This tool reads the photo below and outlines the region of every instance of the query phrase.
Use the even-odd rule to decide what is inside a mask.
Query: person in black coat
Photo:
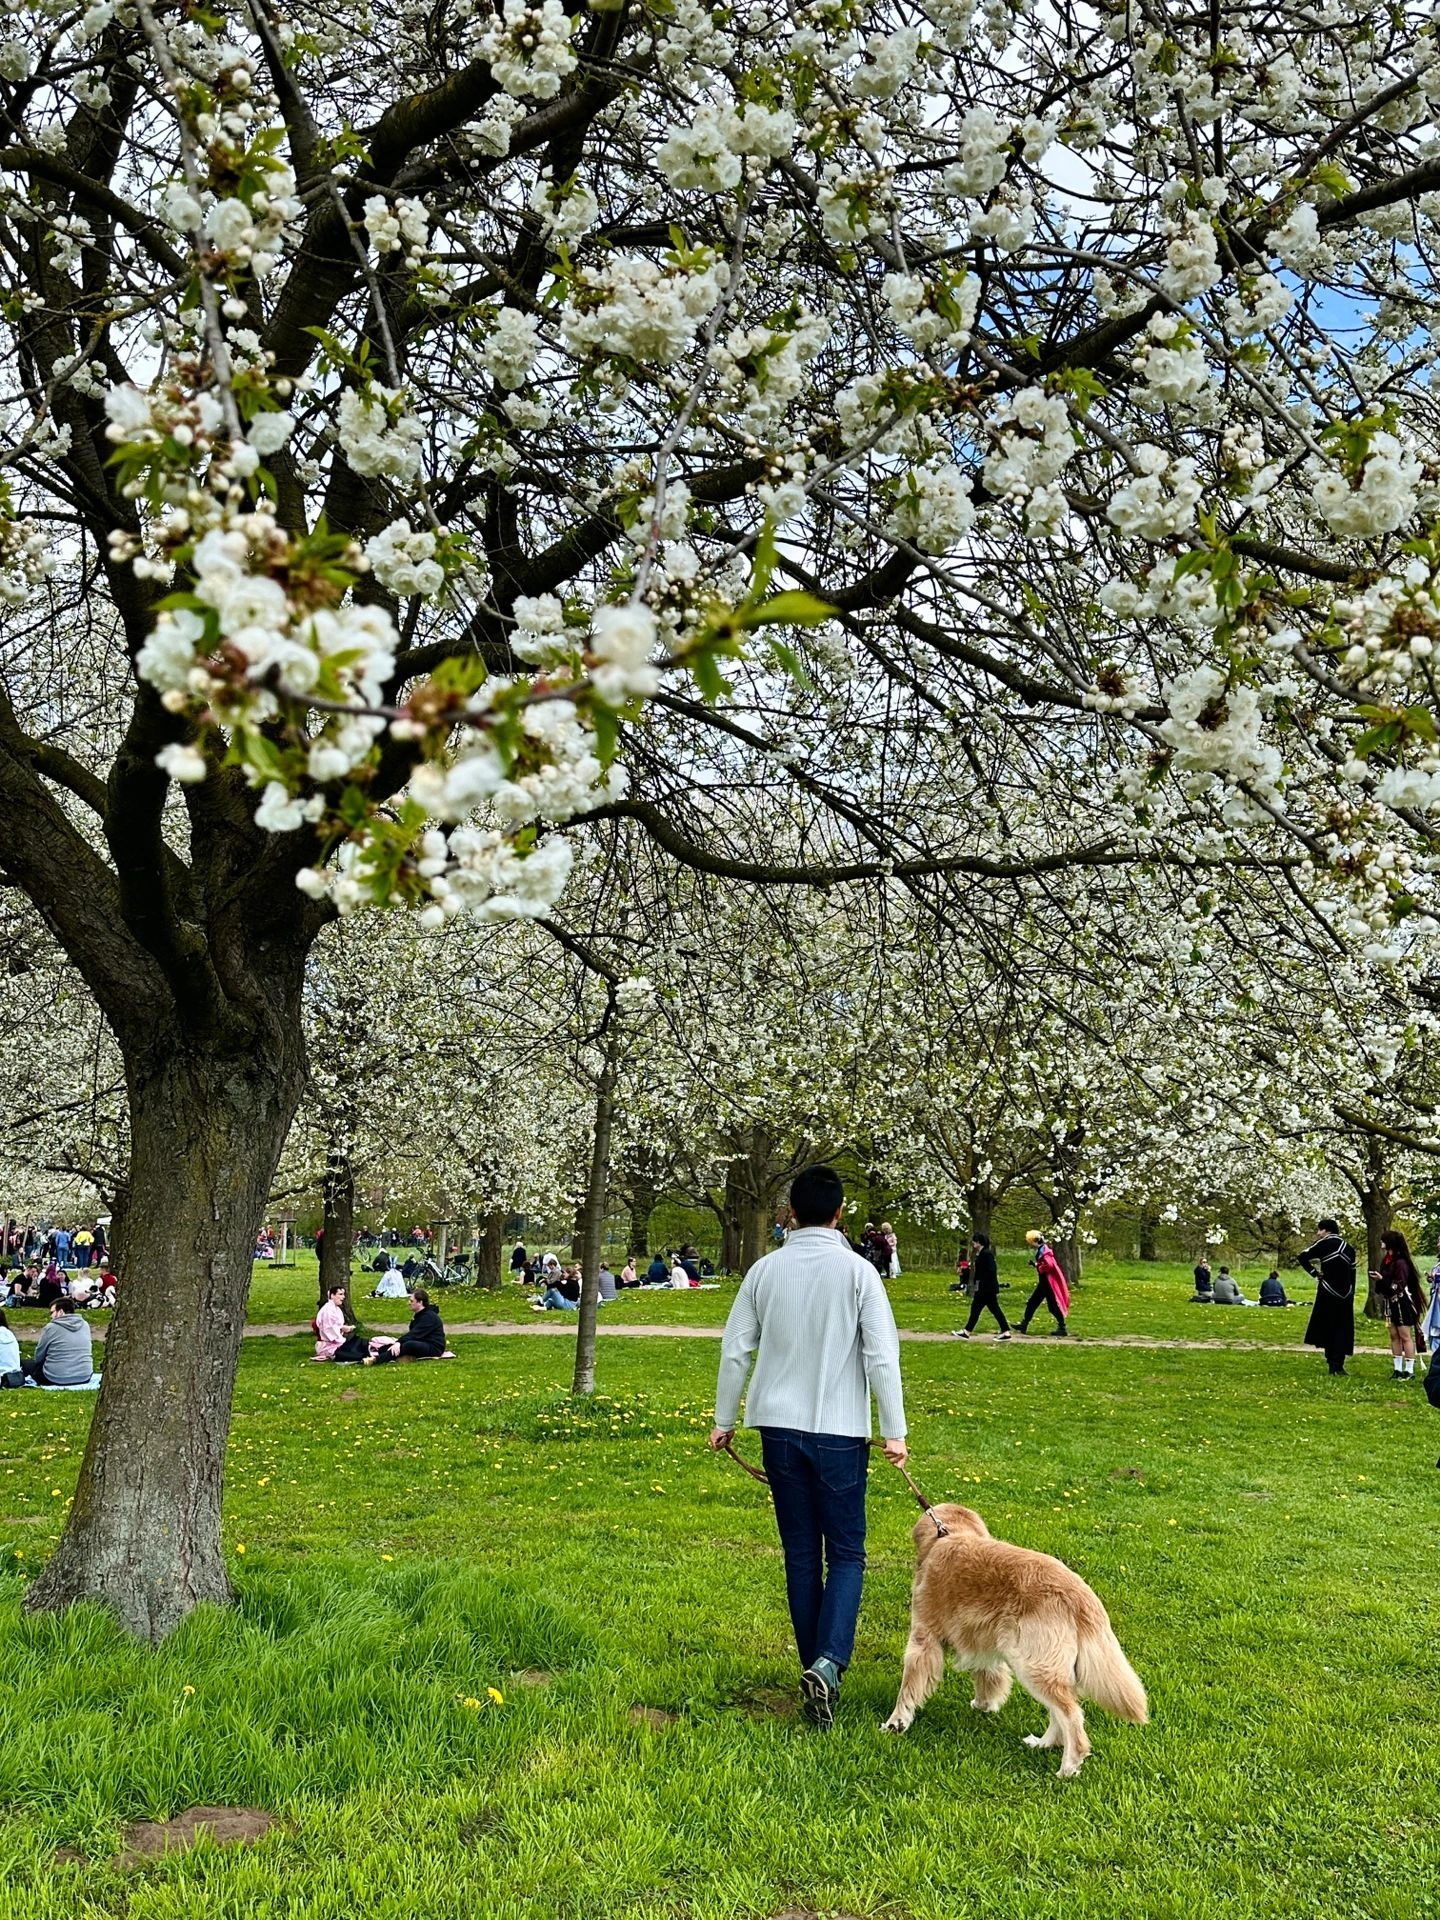
[[[414,1288],[409,1297],[412,1319],[406,1334],[395,1340],[380,1339],[374,1342],[364,1364],[371,1365],[402,1359],[424,1359],[441,1357],[446,1349],[446,1336],[439,1312],[430,1302],[428,1294],[423,1288]]]
[[[998,1297],[999,1284],[996,1256],[988,1234],[977,1231],[972,1242],[973,1261],[971,1271],[972,1296],[969,1317],[965,1328],[957,1331],[956,1338],[969,1339],[975,1331],[982,1311],[988,1310],[998,1322],[1000,1339],[1007,1340],[1013,1337]]]
[[[1317,1221],[1317,1240],[1297,1258],[1302,1268],[1317,1280],[1317,1292],[1304,1339],[1306,1344],[1323,1348],[1331,1375],[1345,1375],[1345,1359],[1354,1352],[1354,1307],[1356,1276],[1356,1251],[1342,1238],[1337,1221],[1327,1217]]]

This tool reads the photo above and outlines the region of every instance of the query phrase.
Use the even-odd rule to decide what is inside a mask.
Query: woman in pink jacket
[[[1026,1241],[1034,1250],[1032,1258],[1037,1274],[1037,1283],[1026,1305],[1018,1331],[1023,1335],[1028,1332],[1030,1321],[1042,1305],[1048,1307],[1056,1322],[1052,1337],[1066,1337],[1068,1333],[1066,1321],[1069,1304],[1068,1284],[1055,1254],[1041,1233],[1032,1230],[1026,1234]]]
[[[343,1321],[343,1303],[346,1289],[341,1285],[332,1288],[318,1311],[314,1324],[317,1337],[315,1359],[325,1361],[332,1360],[348,1334],[354,1329]]]

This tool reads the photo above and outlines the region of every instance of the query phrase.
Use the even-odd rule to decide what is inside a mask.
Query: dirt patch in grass
[[[645,1725],[657,1729],[663,1729],[675,1721],[677,1715],[670,1711],[636,1703],[629,1708],[627,1718],[632,1725]]]
[[[255,1808],[201,1807],[190,1808],[167,1822],[136,1822],[124,1830],[124,1850],[115,1858],[114,1865],[123,1868],[139,1864],[146,1859],[189,1850],[204,1836],[221,1846],[242,1845],[257,1842],[278,1823],[275,1815]]]

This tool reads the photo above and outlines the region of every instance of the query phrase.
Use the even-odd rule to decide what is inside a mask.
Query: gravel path
[[[1191,1351],[1306,1352],[1299,1339],[1289,1343],[1272,1343],[1255,1340],[1164,1338],[1139,1334],[1095,1337],[1071,1334],[1063,1343],[1048,1335],[1017,1336],[1012,1345],[1123,1348]],[[567,1316],[548,1314],[531,1322],[446,1322],[447,1336],[573,1337],[576,1323]],[[720,1340],[723,1328],[706,1326],[616,1323],[602,1319],[598,1331],[614,1337]],[[309,1323],[247,1324],[244,1338],[289,1338],[312,1332]],[[955,1338],[951,1331],[899,1330],[901,1342],[950,1344]],[[406,1324],[372,1323],[374,1333],[397,1337],[406,1331]],[[982,1346],[1000,1345],[997,1335],[978,1335],[968,1344]],[[106,1330],[103,1323],[91,1322],[94,1339],[103,1342]],[[1357,1347],[1357,1352],[1386,1352],[1378,1347]]]

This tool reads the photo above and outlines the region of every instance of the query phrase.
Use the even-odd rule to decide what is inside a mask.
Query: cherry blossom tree
[[[218,1544],[221,1471],[251,1235],[306,1079],[301,999],[307,951],[333,914],[393,899],[428,919],[548,913],[571,870],[575,822],[628,817],[678,861],[761,885],[893,880],[936,891],[1170,857],[1294,865],[1341,900],[1344,937],[1401,966],[1433,929],[1437,590],[1430,280],[1439,171],[1428,129],[1440,75],[1429,14],[1200,13],[945,0],[755,10],[518,0],[435,11],[379,0],[344,20],[310,5],[27,0],[0,29],[0,395],[9,417],[0,503],[0,874],[33,901],[99,1005],[124,1058],[132,1143],[131,1273],[74,1508],[31,1604],[97,1598],[151,1636],[228,1590]]]

